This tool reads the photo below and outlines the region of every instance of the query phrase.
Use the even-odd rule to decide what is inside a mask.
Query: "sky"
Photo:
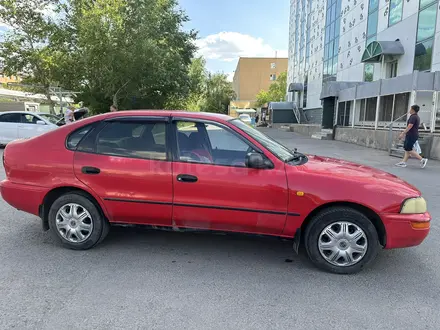
[[[225,72],[231,80],[240,56],[251,57],[274,57],[276,51],[278,57],[287,57],[288,41],[288,28],[290,4],[290,0],[179,0],[180,6],[190,18],[184,29],[197,29],[199,38],[196,43],[199,48],[198,55],[202,55],[207,60],[207,69],[212,72]]]

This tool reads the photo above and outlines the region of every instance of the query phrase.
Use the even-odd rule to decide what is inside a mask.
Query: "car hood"
[[[335,179],[347,180],[356,182],[375,187],[388,190],[396,190],[396,193],[411,196],[420,196],[421,194],[417,188],[396,176],[387,172],[363,165],[343,160],[313,155],[308,155],[308,162],[302,166],[304,171],[310,173],[321,175],[329,176]]]

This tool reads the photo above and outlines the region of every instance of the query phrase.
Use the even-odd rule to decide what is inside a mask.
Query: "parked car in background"
[[[59,127],[50,120],[41,115],[41,114],[24,111],[12,111],[10,112],[0,112],[0,145],[5,145],[10,142],[17,139],[34,137],[55,129]]]
[[[251,118],[249,114],[240,114],[239,117],[239,119],[248,125],[251,125],[252,123],[252,122]]]
[[[57,126],[61,126],[65,125],[65,120],[63,115],[61,114],[58,115],[46,113],[40,113],[40,115],[47,119],[52,123],[56,124]],[[75,120],[79,120],[84,118],[88,116],[89,110],[86,108],[79,108],[81,109],[76,109],[74,112],[74,116]]]
[[[48,113],[39,113],[40,116],[46,119],[52,123],[58,126],[62,126],[60,125],[57,124],[63,119],[63,116],[61,115],[52,114]]]
[[[353,273],[372,263],[381,247],[392,249],[419,245],[428,236],[431,217],[419,190],[393,175],[375,169],[341,160],[309,155],[290,150],[242,121],[223,114],[164,111],[120,111],[92,117],[69,124],[33,139],[14,141],[7,145],[2,156],[6,177],[0,184],[1,195],[5,201],[17,209],[39,216],[45,229],[49,229],[55,238],[66,247],[80,250],[92,248],[105,238],[112,224],[148,225],[154,228],[177,231],[204,230],[239,232],[281,237],[292,240],[294,251],[302,244],[313,263],[325,270],[337,273]]]

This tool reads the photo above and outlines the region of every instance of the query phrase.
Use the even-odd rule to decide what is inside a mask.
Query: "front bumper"
[[[429,233],[430,227],[431,215],[427,212],[423,214],[382,214],[381,217],[385,227],[386,233],[386,242],[385,249],[403,248],[420,245]]]

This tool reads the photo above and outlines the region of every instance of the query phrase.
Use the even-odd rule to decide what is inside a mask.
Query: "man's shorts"
[[[405,138],[404,145],[404,150],[409,152],[412,151],[415,143],[418,139],[417,137],[413,136],[408,136],[408,134]]]

